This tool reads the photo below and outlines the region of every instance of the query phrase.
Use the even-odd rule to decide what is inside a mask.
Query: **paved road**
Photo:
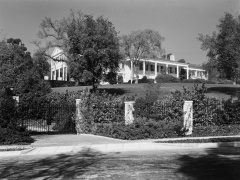
[[[101,179],[99,180],[114,179],[126,180],[129,179],[159,179],[191,179],[198,180],[215,179],[220,180],[225,179],[229,180],[231,179],[240,180],[240,147],[218,147],[220,148],[204,149],[189,149],[165,150],[151,151],[111,153],[105,154],[91,149],[87,149],[75,154],[66,154],[50,156],[22,156],[16,157],[0,158],[0,179]]]

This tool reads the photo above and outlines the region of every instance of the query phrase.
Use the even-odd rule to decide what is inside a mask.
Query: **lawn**
[[[101,90],[105,90],[110,93],[113,94],[132,96],[134,95],[141,96],[142,96],[145,88],[146,84],[116,84],[112,85],[100,85],[99,88]],[[240,93],[240,85],[224,84],[206,84],[207,90],[206,96],[211,97],[215,97],[219,99],[227,99],[231,97],[232,96],[236,96],[236,95],[239,90]],[[193,88],[195,84],[191,83],[163,83],[162,85],[161,83],[161,88],[162,92],[168,92],[176,90],[176,89],[181,90],[183,89],[183,86],[189,88]],[[66,90],[70,92],[71,91],[77,91],[82,90],[86,88],[91,88],[91,86],[77,86],[75,87],[65,87],[53,88],[51,89],[55,92],[66,92]],[[201,86],[201,84],[198,85]]]

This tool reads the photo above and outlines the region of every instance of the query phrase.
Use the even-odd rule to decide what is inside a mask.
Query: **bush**
[[[157,83],[178,83],[180,80],[177,78],[167,74],[162,74],[158,75],[155,79]]]
[[[97,125],[95,134],[106,136],[114,138],[129,140],[144,139],[155,139],[160,138],[177,137],[182,135],[181,132],[181,126],[178,122],[157,121],[151,119],[143,118],[139,118],[135,120],[134,120],[133,124],[127,125],[123,123],[102,123]]]
[[[59,87],[70,87],[75,86],[75,82],[71,81],[66,81],[52,80],[44,80],[47,81],[49,83],[52,88]]]
[[[218,84],[233,84],[233,81],[232,80],[224,79],[219,79],[218,82]]]
[[[189,136],[195,137],[212,136],[226,136],[239,135],[240,130],[240,126],[239,124],[237,125],[233,124],[235,125],[221,125],[215,126],[217,125],[202,126],[198,126],[193,128],[193,134]]]
[[[1,89],[0,92],[0,127],[5,128],[15,119],[16,113],[16,109],[15,102],[12,97],[13,96],[9,96],[5,90],[6,89]]]
[[[26,130],[26,128],[17,126],[16,126],[11,125],[9,126],[5,128],[1,128],[0,126],[0,144],[8,145],[11,144],[19,144],[32,143],[34,141],[30,136],[30,135]]]
[[[109,122],[107,123],[118,122],[124,122],[124,97],[122,96],[118,96],[109,94],[104,91],[105,92],[100,92],[96,91],[95,93],[91,93],[84,91],[81,98],[82,99],[82,103],[80,105],[79,109],[82,115],[81,119],[77,122],[77,128],[80,127],[80,131],[79,129],[78,132],[87,133],[93,133],[95,130],[95,124],[98,123]]]
[[[118,85],[119,84],[123,84],[123,76],[121,75],[120,74],[117,78]]]

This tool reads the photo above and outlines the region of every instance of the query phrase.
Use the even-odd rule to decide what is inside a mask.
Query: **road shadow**
[[[0,167],[0,178],[3,179],[37,179],[39,178],[44,180],[49,179],[76,179],[83,175],[89,170],[89,166],[93,167],[104,158],[105,155],[99,152],[95,151],[91,149],[85,149],[80,152],[76,154],[62,154],[49,157],[44,157],[46,158],[41,159],[37,155],[30,160],[25,161],[20,159],[16,159],[14,163],[9,163],[3,167]]]
[[[236,96],[239,91],[240,94],[240,87],[210,87],[208,88],[207,89],[207,93],[220,93],[233,96]]]
[[[224,145],[220,143],[218,148],[215,148],[207,149],[205,155],[185,155],[181,156],[178,160],[180,161],[182,165],[181,166],[178,170],[178,172],[182,173],[188,176],[190,178],[188,179],[200,180],[205,179],[203,180],[212,179],[223,180],[240,179],[240,147],[230,147],[232,146],[227,147],[225,142]],[[233,143],[229,143],[230,146]]]

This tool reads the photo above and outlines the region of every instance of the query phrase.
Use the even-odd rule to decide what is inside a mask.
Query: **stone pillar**
[[[192,134],[193,128],[193,101],[184,101],[183,111],[184,113],[184,119],[183,128],[186,130],[188,131],[184,134],[186,135],[188,135]]]
[[[81,99],[76,99],[76,113],[75,122],[75,126],[77,133],[77,134],[81,134],[82,132],[82,131],[83,115],[81,111],[82,101]]]
[[[155,77],[157,77],[157,62],[155,62]]]
[[[132,124],[134,119],[133,114],[134,109],[133,104],[136,102],[132,101],[126,101],[125,104],[125,125]]]
[[[146,76],[146,64],[144,60],[143,63],[143,76]]]
[[[177,75],[177,78],[179,78],[179,66],[177,64],[177,73],[176,71]]]

